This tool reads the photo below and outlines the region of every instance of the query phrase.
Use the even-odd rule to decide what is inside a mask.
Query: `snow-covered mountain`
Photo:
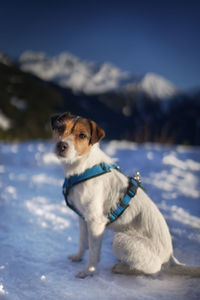
[[[144,142],[177,143],[186,143],[194,145],[200,145],[199,121],[199,93],[197,92],[191,96],[186,93],[180,93],[174,85],[162,77],[151,73],[139,77],[135,77],[128,73],[124,72],[109,64],[105,63],[101,65],[90,62],[83,61],[71,55],[65,53],[55,57],[50,57],[43,53],[26,52],[21,56],[19,61],[12,62],[4,55],[0,55],[0,76],[1,88],[0,111],[0,139],[20,139],[49,138],[51,134],[48,124],[50,114],[68,110],[76,114],[93,119],[106,130],[108,139],[115,139],[122,138],[134,140],[140,143]],[[28,120],[29,131],[21,120]],[[38,80],[32,73],[46,80]],[[60,87],[57,83],[65,87],[69,87],[68,89]]]
[[[71,88],[75,91],[79,91],[83,92],[87,94],[98,93],[103,93],[107,91],[113,90],[120,87],[125,82],[129,81],[130,75],[126,72],[121,71],[110,63],[96,64],[92,62],[82,61],[78,58],[68,53],[63,53],[57,56],[51,57],[43,53],[35,53],[31,51],[26,51],[20,56],[19,61],[22,70],[30,72],[45,80],[53,81],[57,83],[63,87],[67,87]]]
[[[45,80],[53,81],[64,87],[72,88],[73,90],[83,92],[87,94],[98,94],[115,90],[123,89],[125,91],[135,91],[147,94],[151,98],[163,99],[172,97],[177,94],[178,90],[171,82],[160,76],[152,73],[148,73],[144,76],[136,77],[129,73],[121,70],[109,63],[98,64],[91,62],[83,61],[76,57],[68,53],[63,53],[57,56],[50,57],[44,53],[37,53],[30,51],[26,51],[20,56],[19,61],[21,69],[32,73]]]
[[[145,94],[151,98],[158,99],[167,99],[172,98],[181,92],[172,84],[172,83],[161,76],[153,73],[147,73],[140,81],[132,83],[127,85],[125,89],[129,92],[134,91],[141,92],[139,93]]]

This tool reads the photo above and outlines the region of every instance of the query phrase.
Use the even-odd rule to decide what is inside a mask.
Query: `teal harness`
[[[80,212],[68,201],[68,195],[71,188],[76,185],[87,180],[100,176],[106,173],[111,172],[111,169],[114,169],[122,173],[119,167],[115,164],[113,164],[109,165],[105,163],[101,163],[101,164],[96,165],[93,167],[86,170],[82,174],[78,175],[70,176],[69,178],[65,178],[65,180],[63,186],[63,192],[67,206],[69,207],[75,212],[83,219],[84,219],[84,215],[83,217]],[[125,210],[129,205],[130,200],[136,195],[137,190],[140,185],[140,181],[139,177],[129,177],[129,184],[126,193],[123,198],[124,199],[120,200],[116,208],[110,211],[108,215],[108,224],[113,222],[118,219]]]

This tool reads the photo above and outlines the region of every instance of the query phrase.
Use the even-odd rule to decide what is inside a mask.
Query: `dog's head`
[[[67,162],[75,162],[79,158],[85,154],[90,151],[91,147],[96,143],[100,141],[105,135],[104,130],[99,127],[94,121],[84,118],[77,116],[75,116],[68,112],[67,112],[60,115],[56,115],[52,116],[51,121],[51,125],[54,132],[55,144],[56,142],[55,148],[55,152],[58,157]]]

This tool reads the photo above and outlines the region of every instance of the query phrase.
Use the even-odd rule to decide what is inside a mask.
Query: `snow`
[[[10,129],[11,125],[11,122],[9,118],[0,110],[0,128],[4,130],[6,130]]]
[[[6,293],[2,284],[0,284],[0,295],[2,295],[6,294]]]
[[[69,53],[62,53],[56,56],[49,56],[46,54],[41,52],[25,51],[19,58],[19,63],[22,70],[30,72],[43,79],[53,81],[62,86],[70,88],[77,92],[83,92],[87,94],[97,94],[112,91],[120,90],[137,93],[139,92],[142,95],[147,95],[153,99],[169,99],[174,97],[180,92],[170,81],[159,75],[152,73],[148,73],[142,76],[134,76],[128,72],[121,70],[112,64],[107,62],[100,64],[82,60],[75,56]],[[130,106],[125,106],[122,114],[129,116],[131,115]]]
[[[92,62],[84,61],[69,53],[62,53],[59,55],[51,57],[43,53],[30,51],[26,51],[20,56],[19,61],[22,70],[30,72],[45,80],[51,80],[62,86],[71,88],[75,91],[79,91],[88,94],[96,93],[97,94],[120,89],[131,92],[138,92],[142,94],[147,94],[149,97],[159,99],[168,99],[176,96],[179,91],[173,84],[161,76],[153,73],[148,73],[143,76],[134,76],[128,72],[121,70],[112,64],[107,62],[100,64]],[[126,105],[122,112],[129,117],[131,114],[130,107]]]
[[[147,73],[144,77],[140,84],[140,88],[141,90],[149,95],[153,98],[157,98],[164,99],[175,96],[177,92],[177,90],[173,84],[161,76],[157,75],[153,73]]]
[[[10,99],[10,103],[18,109],[18,110],[23,111],[27,109],[27,102],[25,100],[21,99],[20,99],[16,96],[12,96]]]
[[[141,94],[145,94],[152,98],[153,99],[169,99],[175,97],[180,91],[169,81],[163,77],[159,75],[152,73],[147,73],[142,77],[140,81],[129,84],[126,86],[126,90],[130,92],[135,91],[135,92],[139,92]]]
[[[121,83],[129,79],[130,75],[126,72],[121,71],[116,67],[109,63],[98,64],[93,62],[83,61],[69,53],[62,53],[59,55],[51,57],[44,53],[40,53],[30,51],[26,51],[20,56],[19,61],[22,70],[30,72],[36,75],[45,80],[55,81],[57,83],[62,86],[71,88],[75,91],[81,91],[87,94],[96,93],[101,93],[115,89],[119,87]]]
[[[169,164],[173,166],[177,166],[181,169],[185,170],[190,169],[188,170],[200,171],[200,163],[194,161],[190,159],[188,159],[185,161],[180,160],[173,154],[169,154],[171,155],[166,155],[163,160],[164,165],[165,164]]]
[[[0,143],[0,299],[6,300],[81,299],[164,299],[200,299],[199,279],[175,276],[174,277],[163,274],[153,278],[117,275],[110,272],[110,268],[116,261],[111,248],[113,234],[109,232],[105,233],[102,250],[102,256],[98,271],[96,275],[83,280],[75,278],[75,274],[80,270],[87,261],[87,255],[82,263],[71,263],[66,256],[76,251],[78,242],[78,227],[77,216],[65,206],[61,188],[64,179],[62,169],[59,162],[52,152],[53,146],[50,142],[39,142],[13,143]],[[129,176],[139,170],[142,176],[143,184],[150,196],[159,207],[168,222],[173,239],[175,256],[181,261],[189,265],[200,265],[200,169],[200,148],[178,146],[168,147],[164,146],[147,144],[143,145],[122,141],[112,141],[102,143],[102,148],[110,155],[119,159],[119,165]]]

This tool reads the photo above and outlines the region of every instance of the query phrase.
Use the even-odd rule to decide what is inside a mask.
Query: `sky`
[[[85,60],[101,63],[110,62],[124,71],[128,71],[134,75],[142,75],[148,72],[153,72],[165,77],[180,88],[185,89],[200,87],[200,0],[170,0],[166,1],[146,0],[135,1],[123,0],[68,0],[36,1],[9,0],[0,2],[0,49],[11,58],[17,58],[23,51],[30,50],[44,52],[50,55],[57,55],[63,52],[68,52]]]

